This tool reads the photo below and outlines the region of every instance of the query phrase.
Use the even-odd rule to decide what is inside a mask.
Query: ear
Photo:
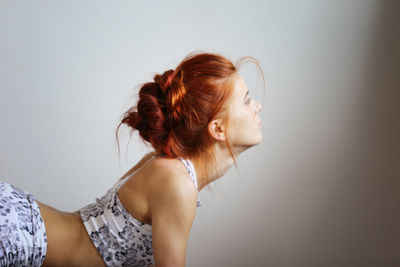
[[[208,131],[212,138],[219,141],[224,141],[226,140],[226,136],[225,125],[223,124],[221,119],[215,119],[208,123]]]

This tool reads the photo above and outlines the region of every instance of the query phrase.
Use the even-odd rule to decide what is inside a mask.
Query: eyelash
[[[249,104],[251,100],[251,97],[249,97],[245,102],[245,104]]]

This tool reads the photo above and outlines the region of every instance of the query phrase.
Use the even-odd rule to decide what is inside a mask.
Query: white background
[[[233,168],[208,191],[204,189],[200,195],[204,205],[198,210],[189,241],[186,266],[201,267],[218,266],[400,266],[399,168],[400,100],[399,62],[400,57],[399,1],[340,0],[334,1],[42,1],[0,1],[0,178],[36,195],[39,200],[61,210],[74,211],[102,196],[109,187],[149,149],[134,134],[128,146],[128,131],[121,131],[121,161],[118,156],[114,133],[121,115],[133,103],[136,86],[151,79],[153,75],[174,67],[190,52],[197,50],[221,53],[234,61],[240,57],[248,55],[257,58],[263,66],[267,85],[261,116],[263,120],[263,143],[239,156],[239,171]],[[243,74],[253,96],[262,101],[261,89],[257,87],[255,69],[249,66]]]

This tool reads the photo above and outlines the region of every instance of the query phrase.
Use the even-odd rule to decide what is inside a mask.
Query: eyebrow
[[[244,100],[246,97],[249,93],[249,92],[248,90],[244,96]]]

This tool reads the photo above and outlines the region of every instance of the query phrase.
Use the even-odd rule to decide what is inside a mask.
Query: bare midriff
[[[87,233],[80,216],[79,211],[73,212],[63,212],[55,209],[45,204],[38,202],[45,225],[47,236],[47,252],[43,266],[106,266],[101,256],[96,249]]]

